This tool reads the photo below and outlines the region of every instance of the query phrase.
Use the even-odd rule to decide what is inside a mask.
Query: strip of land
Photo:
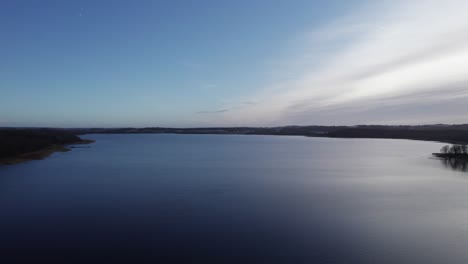
[[[318,137],[343,138],[374,138],[405,139],[435,141],[457,144],[464,144],[468,143],[468,124],[458,125],[450,125],[439,124],[435,125],[407,126],[391,126],[371,125],[349,126],[293,126],[271,127],[222,127],[200,128],[170,128],[158,127],[136,128],[97,128],[75,129],[68,130],[77,135],[84,134],[130,134],[153,133],[190,134],[229,134],[252,135],[288,135]]]
[[[463,153],[463,154],[441,153],[433,153],[434,156],[439,158],[448,159],[455,159],[468,161],[468,154]]]
[[[0,164],[14,164],[31,160],[36,160],[45,158],[56,152],[65,152],[71,150],[66,147],[70,145],[91,143],[94,141],[88,140],[84,140],[70,132],[62,129],[51,129],[13,128],[4,128],[0,130]]]

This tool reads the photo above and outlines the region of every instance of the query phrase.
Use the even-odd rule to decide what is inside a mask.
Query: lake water
[[[441,143],[400,140],[360,139],[334,139],[294,137],[206,135],[148,135],[87,135],[83,137],[98,140],[88,148],[78,148],[66,153],[57,153],[44,160],[0,167],[0,262],[49,263],[204,263],[378,263],[412,264],[419,263],[468,264],[468,173],[429,157],[442,147]]]

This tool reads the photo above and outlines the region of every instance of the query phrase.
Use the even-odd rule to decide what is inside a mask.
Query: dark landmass
[[[14,164],[30,160],[42,159],[58,151],[70,151],[66,146],[72,144],[85,144],[93,142],[89,140],[82,140],[81,138],[69,131],[62,129],[30,128],[0,128],[0,164]]]
[[[375,138],[404,139],[436,141],[451,143],[468,143],[468,124],[460,125],[449,125],[440,124],[436,125],[404,126],[359,125],[361,126],[294,126],[272,127],[223,127],[201,128],[168,128],[158,127],[136,128],[114,128],[110,129],[102,128],[76,129],[70,129],[69,131],[76,134],[129,134],[152,133],[191,134],[230,134],[253,135],[288,135],[318,137],[347,138]]]
[[[417,127],[403,128],[399,129],[393,128],[371,128],[364,127],[360,128],[353,128],[334,131],[327,134],[328,137],[355,138],[378,138],[401,139],[421,140],[430,141],[437,141],[451,143],[468,143],[468,129],[462,129],[455,127],[447,127],[444,129],[427,128],[427,129]]]
[[[449,145],[442,147],[440,153],[433,153],[433,156],[439,158],[444,166],[453,170],[457,171],[468,172],[468,145],[464,144],[455,145],[449,146]]]
[[[442,160],[444,165],[447,167],[450,167],[455,170],[467,172],[468,168],[468,144],[456,144],[451,146],[447,145],[441,148],[441,153],[433,153],[433,157],[434,156]]]

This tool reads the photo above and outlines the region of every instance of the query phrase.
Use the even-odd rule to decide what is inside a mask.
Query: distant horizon
[[[0,126],[0,128],[19,128],[42,129],[104,129],[123,129],[130,128],[134,129],[157,128],[180,129],[190,129],[217,128],[264,128],[287,127],[306,127],[310,126],[329,127],[348,127],[371,126],[388,126],[392,127],[405,126],[410,126],[414,127],[421,126],[459,126],[468,125],[468,123],[455,123],[451,124],[447,123],[428,123],[426,124],[366,124],[344,125],[322,125],[318,124],[300,125],[291,125],[269,126],[212,126],[204,126],[182,127],[153,126],[143,126],[139,127],[129,126],[107,127],[58,127],[36,126]]]

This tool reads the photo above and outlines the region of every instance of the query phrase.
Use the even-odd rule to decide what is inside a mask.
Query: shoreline
[[[432,155],[438,158],[443,159],[454,159],[462,161],[468,161],[468,154],[463,154],[457,153],[459,154],[449,153],[432,153]]]
[[[0,165],[13,165],[30,161],[35,160],[41,160],[46,158],[57,152],[68,152],[72,150],[67,146],[76,145],[80,145],[91,144],[95,142],[95,140],[84,139],[79,141],[63,144],[54,144],[49,146],[45,148],[30,152],[25,153],[11,157],[4,158],[0,159]]]
[[[359,135],[361,136],[352,136],[330,135],[324,134],[320,135],[294,134],[270,134],[266,133],[262,134],[238,133],[212,133],[208,132],[200,133],[191,133],[187,131],[183,133],[172,132],[149,132],[143,133],[138,131],[131,133],[126,132],[114,133],[107,133],[103,132],[99,133],[83,133],[80,135],[93,134],[178,134],[182,135],[186,134],[199,135],[243,135],[250,136],[248,135],[269,136],[298,136],[314,138],[346,139],[385,139],[408,140],[456,144],[466,144],[466,142],[456,142],[444,139],[424,138],[389,137],[367,136]],[[96,140],[82,139],[75,142],[60,144],[53,144],[47,147],[37,150],[6,158],[0,158],[0,165],[12,165],[34,160],[41,160],[46,158],[56,152],[68,152],[74,147],[70,145],[81,145],[92,144]],[[437,154],[433,152],[433,156],[440,158],[447,158]]]
[[[368,136],[356,137],[340,136],[318,135],[296,134],[260,134],[238,133],[192,133],[186,132],[182,133],[172,132],[134,132],[130,133],[126,132],[114,133],[91,133],[83,133],[79,135],[83,135],[139,135],[157,134],[168,135],[213,135],[218,136],[229,135],[252,136],[285,136],[296,137],[317,138],[340,139],[380,139],[403,140],[419,141],[428,142],[432,142],[450,144],[462,144],[460,145],[468,144],[468,141],[455,141],[447,139],[431,139],[421,138],[399,137],[382,137]]]

